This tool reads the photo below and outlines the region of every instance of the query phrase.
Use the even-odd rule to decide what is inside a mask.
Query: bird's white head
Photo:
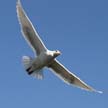
[[[55,58],[61,54],[62,53],[58,50],[53,50],[55,51],[48,50],[47,53],[48,56],[52,58]]]
[[[61,53],[59,50],[55,50],[54,53],[54,57],[56,57],[62,54]]]

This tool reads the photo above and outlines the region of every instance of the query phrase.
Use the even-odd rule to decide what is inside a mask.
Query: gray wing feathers
[[[66,82],[66,83],[71,84],[73,85],[81,88],[89,91],[96,91],[97,92],[96,90],[89,86],[81,80],[67,69],[61,64],[56,60],[54,60],[49,67],[53,70],[53,71],[58,77]],[[101,91],[97,91],[99,92]]]
[[[45,45],[43,43],[39,37],[32,24],[26,14],[21,5],[20,0],[18,0],[17,5],[17,15],[22,29],[23,35],[24,37],[33,49],[37,54],[38,55],[39,55],[41,51],[45,51],[46,49]]]

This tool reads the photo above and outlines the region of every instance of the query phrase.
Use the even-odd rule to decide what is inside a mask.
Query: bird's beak
[[[57,55],[61,55],[61,52],[59,50],[57,53],[59,54]]]

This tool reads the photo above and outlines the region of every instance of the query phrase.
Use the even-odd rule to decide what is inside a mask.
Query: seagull
[[[38,79],[42,79],[44,78],[43,71],[45,67],[46,67],[52,70],[52,72],[56,75],[67,84],[75,86],[88,91],[102,93],[101,91],[98,91],[93,88],[92,87],[88,85],[78,77],[74,74],[71,72],[59,62],[56,58],[57,57],[62,54],[61,53],[59,50],[53,50],[55,51],[48,50],[40,38],[34,27],[24,10],[21,4],[20,0],[18,0],[17,3],[16,7],[17,9],[17,14],[23,36],[28,43],[31,47],[33,50],[35,54],[35,56],[34,58],[26,56],[23,56],[22,59],[25,69],[29,76],[30,75],[36,77]]]

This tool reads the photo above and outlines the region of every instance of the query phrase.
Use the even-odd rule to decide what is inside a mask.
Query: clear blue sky
[[[33,23],[37,30],[40,36],[48,48],[53,50],[58,49],[62,51],[62,55],[57,58],[68,68],[90,85],[99,90],[101,90],[105,93],[102,94],[87,92],[80,89],[69,86],[64,83],[56,77],[48,70],[44,70],[45,76],[45,80],[38,80],[31,77],[27,75],[23,67],[21,60],[22,56],[25,55],[34,56],[32,51],[23,38],[20,29],[16,14],[16,0],[1,0],[0,5],[0,38],[1,36],[0,43],[0,59],[1,63],[0,68],[0,108],[107,108],[108,106],[108,1],[106,0],[21,0],[23,6],[29,17]]]

